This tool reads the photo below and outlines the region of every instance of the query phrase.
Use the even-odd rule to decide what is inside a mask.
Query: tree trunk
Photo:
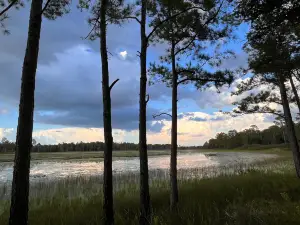
[[[111,102],[109,80],[108,58],[107,53],[107,45],[106,40],[107,36],[106,31],[107,27],[106,20],[106,13],[108,1],[106,0],[101,0],[100,15],[100,48],[101,52],[102,74],[102,81],[103,103],[103,114],[104,134],[104,138],[105,142],[104,147],[104,180],[103,187],[104,201],[103,205],[104,215],[104,225],[114,225],[113,197],[113,191],[112,168],[112,154],[113,142],[111,120]]]
[[[282,101],[285,119],[286,124],[288,133],[289,133],[289,140],[292,152],[293,152],[293,157],[297,176],[300,178],[300,158],[299,145],[296,136],[294,125],[292,118],[288,100],[287,96],[286,89],[284,82],[284,79],[282,75],[279,75],[278,79],[279,83],[280,92]]]
[[[172,69],[172,119],[171,148],[170,169],[170,174],[171,194],[170,198],[171,208],[172,210],[176,208],[178,201],[178,194],[177,173],[177,100],[178,84],[177,86],[178,79],[178,75],[176,71],[175,45],[173,40],[171,46]]]
[[[39,45],[42,17],[41,10],[42,12],[42,0],[32,0],[30,13],[27,44],[23,65],[22,72],[21,88],[19,110],[18,126],[17,130],[13,177],[12,186],[9,225],[27,225],[28,221],[28,207],[29,185],[30,159],[30,154],[32,146],[33,117],[34,109],[34,102],[35,80],[39,49]]]
[[[296,88],[293,80],[292,75],[290,75],[289,80],[290,78],[290,82],[292,89],[292,90],[294,94],[298,108],[300,114],[300,99]]]
[[[147,76],[147,70],[146,66],[147,54],[147,50],[148,42],[146,34],[146,14],[147,0],[142,0],[141,13],[141,40],[140,63],[141,70],[140,81],[140,100],[139,105],[140,109],[139,116],[139,145],[140,167],[140,222],[139,220],[140,225],[146,225],[151,224],[151,213],[150,202],[149,185],[148,162],[147,150],[146,129],[146,98]]]

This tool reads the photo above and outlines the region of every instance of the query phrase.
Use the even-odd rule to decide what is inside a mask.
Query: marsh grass
[[[289,159],[284,160],[280,158],[252,164],[240,164],[229,166],[191,169],[178,171],[179,183],[180,203],[176,212],[169,211],[169,192],[168,171],[162,170],[150,171],[151,194],[154,225],[172,224],[176,225],[203,224],[229,224],[235,225],[252,224],[300,224],[300,183],[293,171],[293,165]],[[48,225],[69,225],[102,224],[102,179],[100,175],[91,177],[76,177],[60,180],[33,183],[30,192],[30,204],[29,221],[31,225],[43,224]],[[138,173],[129,173],[127,174],[115,174],[114,178],[115,192],[115,214],[116,224],[127,225],[138,224],[139,206],[139,190],[138,186],[139,178]],[[1,201],[0,206],[0,224],[6,224],[8,215],[10,186],[6,185],[0,188]]]
[[[53,161],[64,160],[81,160],[98,161],[102,161],[104,156],[104,155],[103,151],[93,151],[79,152],[73,151],[75,152],[45,152],[39,153],[35,152],[31,153],[31,160],[34,161],[46,160],[48,161],[55,160]],[[113,157],[117,158],[130,157],[138,157],[140,153],[136,150],[128,150],[126,151],[113,151]],[[14,157],[14,153],[0,153],[0,162],[13,162]],[[153,156],[168,155],[170,151],[168,150],[148,150],[149,156]],[[181,150],[183,151],[178,151],[181,152],[186,152],[189,150]]]

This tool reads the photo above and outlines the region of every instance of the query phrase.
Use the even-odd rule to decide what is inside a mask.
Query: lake
[[[30,179],[33,184],[36,181],[46,181],[58,179],[63,179],[72,177],[97,176],[103,174],[103,162],[81,161],[33,161],[31,164],[30,175]],[[231,152],[209,153],[203,153],[187,152],[187,153],[178,153],[178,170],[198,169],[210,167],[211,168],[220,168],[226,166],[232,166],[240,164],[244,164],[245,165],[265,160],[276,157],[274,154],[268,154],[244,152]],[[118,159],[113,161],[113,172],[119,175],[129,173],[139,173],[139,158],[135,157],[129,157],[127,158]],[[164,171],[167,175],[170,162],[170,156],[166,155],[158,156],[149,157],[148,163],[150,172],[156,171]],[[8,184],[12,181],[13,165],[11,164],[0,164],[0,184]]]

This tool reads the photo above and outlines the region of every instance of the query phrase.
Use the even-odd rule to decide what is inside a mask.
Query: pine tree
[[[152,82],[161,81],[172,87],[172,121],[171,144],[170,173],[170,183],[171,195],[170,197],[171,209],[175,209],[177,205],[178,201],[177,168],[177,113],[178,91],[178,85],[183,84],[194,83],[198,90],[213,84],[218,87],[226,83],[230,84],[233,80],[232,74],[228,71],[220,71],[210,72],[204,68],[204,64],[217,65],[221,56],[228,54],[213,56],[205,53],[204,42],[213,42],[225,38],[228,34],[228,27],[220,29],[214,29],[212,25],[220,24],[220,18],[227,14],[223,12],[224,2],[219,1],[189,2],[181,0],[175,1],[163,0],[159,2],[159,10],[158,15],[151,25],[156,26],[161,21],[172,18],[161,26],[158,29],[154,36],[153,41],[164,41],[168,43],[169,47],[166,57],[161,57],[160,65],[152,63],[149,71],[152,76]],[[190,56],[190,61],[186,63],[181,59],[184,54]],[[173,16],[183,11],[187,12],[173,18]]]
[[[11,201],[9,223],[11,225],[27,225],[28,221],[28,207],[29,185],[30,155],[32,147],[33,116],[34,110],[34,101],[35,79],[36,71],[38,60],[40,34],[41,30],[42,18],[44,14],[46,18],[53,19],[69,11],[66,8],[69,3],[69,0],[48,0],[43,7],[43,0],[32,0],[30,13],[27,44],[23,65],[19,111],[18,125],[17,132],[13,176],[11,196]]]
[[[128,16],[130,9],[129,5],[125,7],[124,1],[120,0],[99,0],[93,6],[91,0],[81,0],[79,6],[86,9],[91,9],[92,16],[89,20],[89,22],[92,26],[91,32],[88,34],[87,38],[94,40],[99,37],[100,39],[101,64],[102,72],[102,84],[103,106],[104,142],[105,140],[104,155],[104,176],[103,191],[104,201],[103,205],[104,217],[104,225],[114,225],[113,193],[113,185],[112,162],[113,141],[111,119],[111,91],[113,87],[120,79],[115,80],[110,86],[109,81],[109,68],[107,48],[107,22],[116,24],[120,24],[124,19],[123,17]]]

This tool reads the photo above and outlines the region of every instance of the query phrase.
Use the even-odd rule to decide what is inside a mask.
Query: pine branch
[[[147,94],[146,97],[146,105],[148,103],[150,98],[149,94]]]
[[[15,0],[13,1],[5,8],[0,12],[0,16],[1,16],[11,8],[18,0]]]
[[[187,81],[199,81],[212,82],[216,82],[220,80],[218,79],[212,79],[204,78],[206,79],[202,78],[193,77],[189,78],[186,78],[181,80],[177,82],[177,86],[178,85]]]
[[[118,79],[116,79],[109,87],[110,92],[111,90],[115,84],[120,80]]]
[[[196,33],[192,38],[188,44],[184,47],[176,51],[175,54],[176,55],[190,47],[191,44],[194,43],[195,39],[196,41],[196,38],[199,34],[200,33]],[[219,7],[216,13],[211,18],[206,21],[204,25],[207,25],[219,15],[217,14],[219,14],[224,2],[223,0]]]
[[[172,119],[172,115],[168,113],[159,113],[161,114],[153,115],[154,120],[157,116],[158,117],[162,115],[166,115],[171,117]]]
[[[194,9],[200,9],[204,11],[207,11],[202,8],[203,7],[193,6],[195,7],[191,7],[184,10],[169,17],[159,22],[152,30],[147,36],[147,40],[149,40],[154,33],[155,33],[157,29],[165,23],[173,19],[182,14]]]
[[[42,15],[46,9],[51,1],[52,0],[47,0],[47,1],[43,8],[41,12]]]
[[[245,112],[235,111],[234,113],[243,115],[246,114],[252,114],[256,113],[261,114],[273,114],[278,116],[279,117],[284,119],[285,118],[284,115],[276,112],[270,111],[249,111]]]
[[[136,20],[140,25],[141,23],[141,22],[137,17],[131,16],[126,16],[128,17],[124,17],[124,19],[132,19]]]
[[[96,27],[99,22],[100,16],[100,12],[98,16],[96,20],[95,18],[95,23],[92,28],[88,34],[84,39],[87,39],[92,33],[96,28]]]
[[[175,55],[177,55],[181,52],[189,48],[192,43],[194,43],[195,40],[198,34],[197,32],[192,38],[188,44],[184,47],[180,49],[175,52]]]

